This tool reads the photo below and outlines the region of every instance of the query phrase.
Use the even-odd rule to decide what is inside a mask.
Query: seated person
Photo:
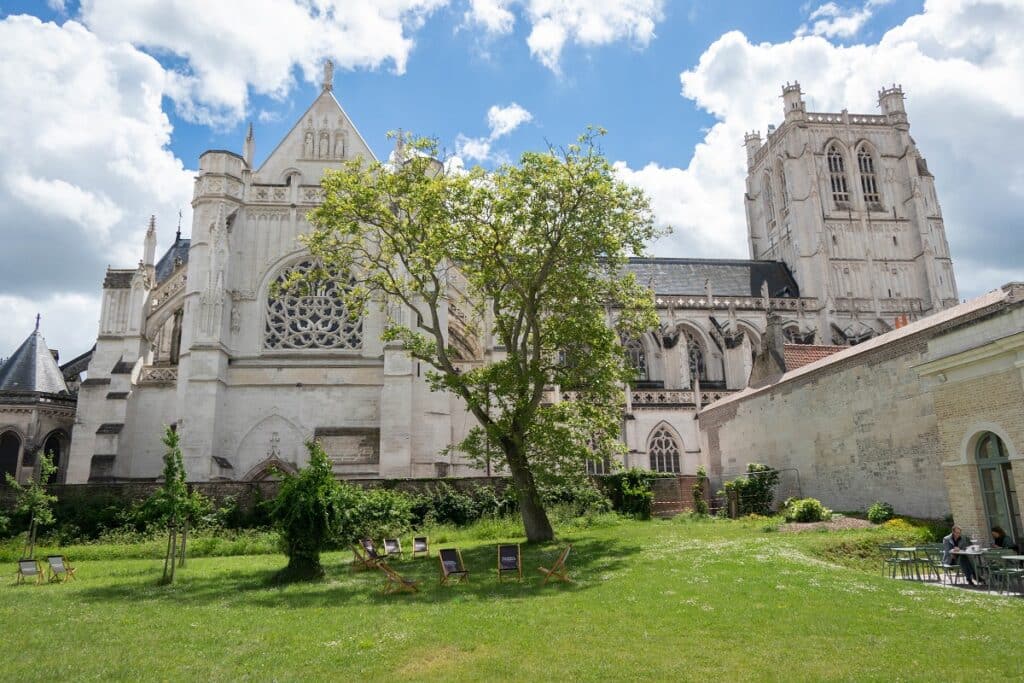
[[[950,534],[944,537],[942,541],[943,547],[942,563],[948,565],[954,564],[954,560],[958,561],[964,576],[969,585],[976,585],[974,580],[975,576],[974,567],[970,557],[966,555],[953,553],[955,549],[964,550],[967,546],[967,539],[963,537],[961,527],[954,525]]]
[[[1016,552],[1019,548],[1000,526],[994,526],[991,530],[993,541],[993,546],[999,548],[1012,550]]]

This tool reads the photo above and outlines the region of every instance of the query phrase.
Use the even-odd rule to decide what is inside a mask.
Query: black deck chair
[[[461,554],[459,550],[455,548],[448,548],[439,550],[440,574],[440,585],[449,585],[453,580],[464,581],[468,581],[469,573],[465,568]]]
[[[413,542],[412,557],[416,557],[422,554],[422,555],[429,558],[429,551],[428,538],[425,536],[421,537],[414,537]]]
[[[522,564],[520,546],[519,544],[504,544],[498,546],[497,553],[497,564],[499,583],[506,573],[516,574],[518,579],[522,581]]]
[[[404,559],[404,555],[399,538],[383,538],[384,557],[388,557],[397,556]]]

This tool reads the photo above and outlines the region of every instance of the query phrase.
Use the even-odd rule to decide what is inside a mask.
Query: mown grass
[[[327,554],[327,581],[274,588],[269,582],[285,558],[273,554],[191,559],[174,586],[158,588],[159,560],[78,560],[78,581],[42,586],[0,586],[0,621],[5,641],[0,680],[76,679],[249,680],[640,680],[1018,680],[1024,673],[1016,653],[1024,601],[883,578],[875,565],[868,572],[822,560],[829,547],[852,540],[879,542],[886,530],[798,534],[767,532],[765,521],[689,520],[640,522],[607,516],[559,526],[559,544],[524,546],[525,582],[496,582],[494,543],[520,540],[515,522],[497,519],[462,529],[432,529],[432,546],[458,544],[472,573],[469,584],[438,587],[436,557],[395,562],[397,570],[423,582],[420,594],[383,596],[378,573],[349,571],[350,553]],[[551,562],[563,542],[575,544],[569,563],[574,584],[541,586],[537,565]]]

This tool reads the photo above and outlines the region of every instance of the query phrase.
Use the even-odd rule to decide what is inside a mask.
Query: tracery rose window
[[[342,297],[355,283],[354,278],[342,279],[323,280],[306,291],[281,291],[268,297],[264,347],[273,350],[352,350],[362,348],[363,325],[361,318],[350,315]],[[275,286],[281,286],[293,273],[308,274],[315,265],[309,260],[282,269],[275,280]]]

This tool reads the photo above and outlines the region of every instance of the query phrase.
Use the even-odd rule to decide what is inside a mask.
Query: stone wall
[[[820,499],[826,506],[838,510],[863,510],[876,500],[890,501],[899,513],[938,519],[950,511],[942,469],[935,412],[931,395],[921,390],[920,381],[912,366],[921,361],[926,347],[925,339],[909,337],[837,361],[815,371],[700,413],[700,422],[709,472],[716,487],[724,476],[745,469],[748,462],[760,462],[779,469],[794,468],[799,472],[802,494]]]

